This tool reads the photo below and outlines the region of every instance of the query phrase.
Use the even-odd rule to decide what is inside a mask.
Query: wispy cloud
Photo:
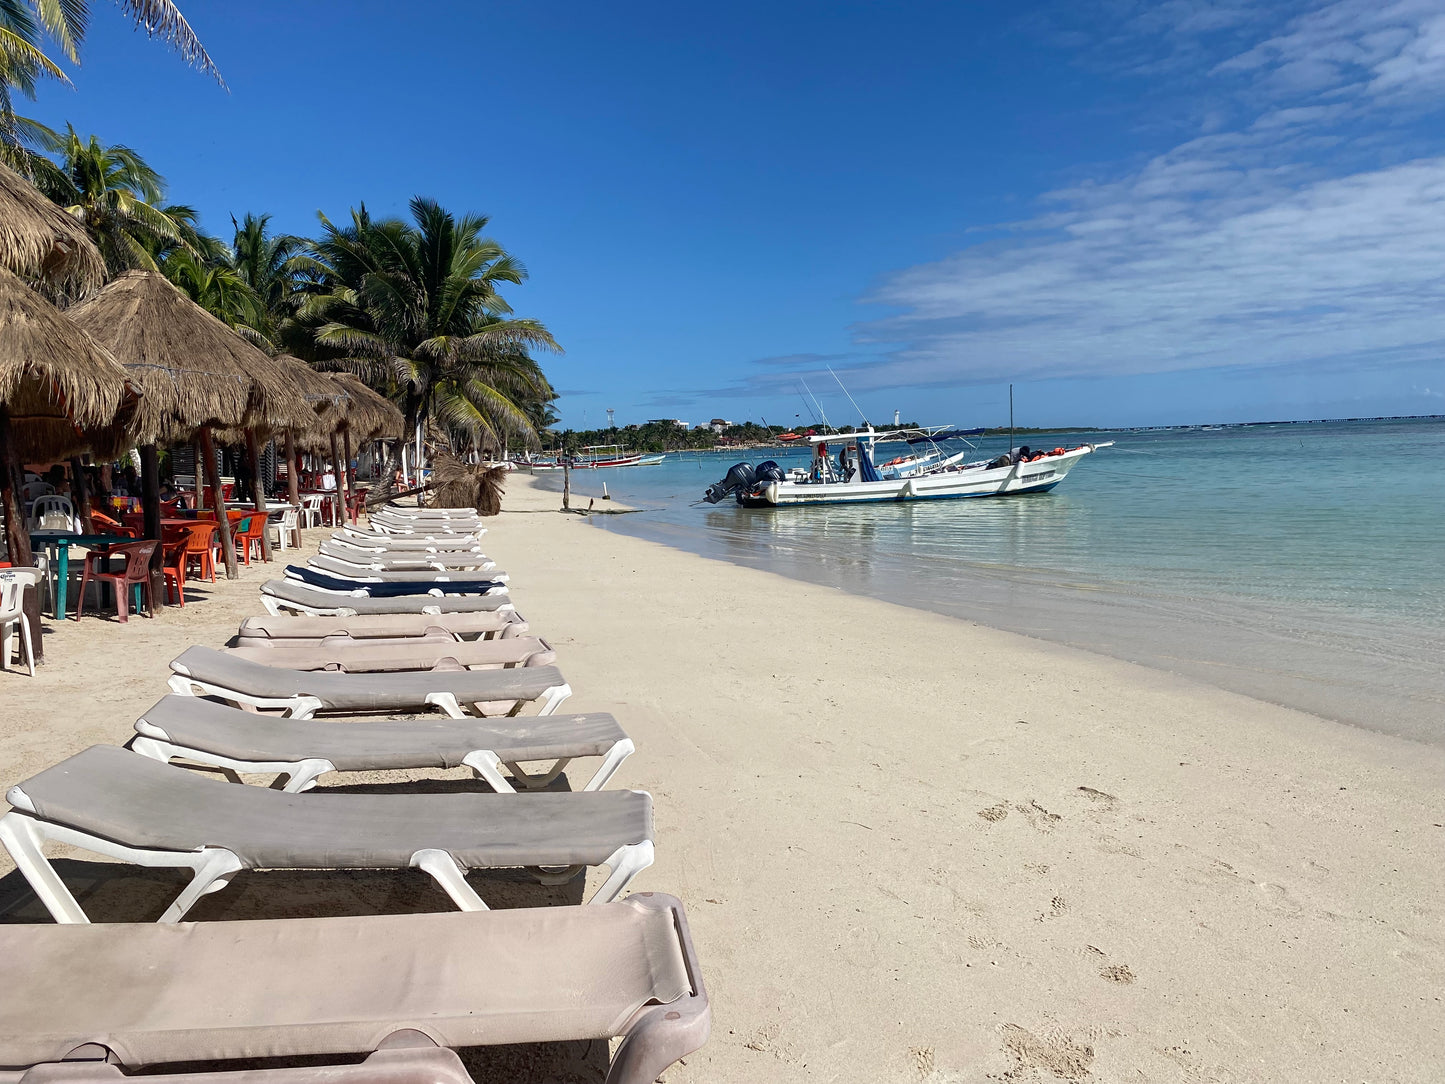
[[[1035,218],[1012,225],[1009,235],[889,276],[865,299],[896,310],[856,328],[858,347],[883,359],[860,385],[923,385],[985,381],[1011,377],[1122,374],[1224,366],[1413,361],[1440,356],[1445,339],[1445,143],[1426,121],[1445,99],[1445,17],[1438,0],[1342,1],[1299,9],[1266,25],[1250,9],[1181,0],[1161,5],[1113,4],[1120,41],[1132,49],[1136,68],[1152,62],[1191,65],[1210,88],[1212,121],[1196,135],[1134,170],[1049,193]]]

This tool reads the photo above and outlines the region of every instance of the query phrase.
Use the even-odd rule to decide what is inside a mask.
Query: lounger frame
[[[163,923],[178,923],[200,899],[227,886],[235,874],[249,868],[235,853],[225,847],[209,846],[186,852],[132,847],[83,830],[41,819],[20,784],[6,792],[12,811],[0,818],[0,841],[57,923],[89,923],[89,919],[44,852],[45,843],[59,843],[147,868],[179,868],[192,870],[192,880],[156,921]],[[408,865],[429,874],[462,912],[488,910],[487,905],[465,879],[466,872],[448,850],[422,847],[412,854]],[[610,874],[586,903],[592,904],[612,902],[638,873],[653,863],[654,843],[648,839],[619,847],[599,865],[607,866]],[[586,867],[544,867],[536,874],[541,883],[567,883]]]

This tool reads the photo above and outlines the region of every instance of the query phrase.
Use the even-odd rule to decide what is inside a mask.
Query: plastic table
[[[51,567],[57,580],[54,592],[57,619],[62,621],[66,617],[69,567],[68,549],[72,545],[99,548],[134,540],[114,535],[90,534],[71,531],[36,531],[30,533],[32,548],[39,544],[44,544],[51,559]]]

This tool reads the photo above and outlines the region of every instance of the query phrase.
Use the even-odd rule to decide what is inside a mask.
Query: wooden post
[[[300,500],[299,493],[299,458],[296,452],[293,431],[289,428],[285,430],[284,441],[284,454],[287,466],[287,487],[289,503],[297,508],[297,529],[296,538],[299,546],[301,537],[302,518],[299,511]]]
[[[343,448],[345,456],[345,467],[348,490],[348,510],[354,501],[356,489],[356,480],[355,473],[351,466],[353,454],[349,426],[343,430]]]
[[[92,517],[93,510],[83,462],[79,456],[69,458],[71,477],[71,492],[83,530],[87,533],[95,533]]]
[[[345,474],[339,459],[339,449],[336,434],[333,430],[330,436],[330,446],[333,469],[336,480],[336,495],[337,517],[335,521],[337,526],[343,526],[345,522],[345,499],[343,491],[345,480]]]
[[[216,462],[213,440],[208,426],[200,429],[200,441],[205,467],[205,484],[210,485],[213,491],[213,509],[217,517],[218,531],[227,578],[236,579],[239,575],[234,541],[227,514],[226,503]]]
[[[159,454],[156,444],[140,446],[143,525],[143,537],[157,539],[158,544],[153,552],[149,568],[152,585],[152,598],[163,603],[165,599],[164,552],[161,544],[162,536],[161,520],[162,516],[159,479]]]
[[[269,517],[266,508],[267,503],[265,489],[261,479],[259,448],[254,429],[248,428],[245,432],[246,450],[250,463],[252,479],[253,502],[264,523],[268,522]],[[273,559],[269,538],[269,526],[264,526],[261,535],[262,561],[269,562]]]
[[[6,544],[11,565],[15,567],[34,567],[34,562],[23,503],[23,469],[11,437],[11,423],[8,408],[0,402],[0,501],[4,511]],[[34,656],[38,664],[43,659],[43,640],[40,622],[39,591],[35,588],[27,588],[23,593],[22,605],[33,643]]]
[[[564,477],[563,500],[563,510],[570,510],[570,463],[564,458],[563,465]]]

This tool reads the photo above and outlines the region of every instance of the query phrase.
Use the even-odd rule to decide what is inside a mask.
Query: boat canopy
[[[877,442],[904,441],[911,443],[942,440],[983,435],[985,428],[963,430],[953,429],[948,426],[925,427],[876,431],[870,428],[849,433],[837,433],[826,435],[811,435],[807,438],[812,445],[859,440]]]

